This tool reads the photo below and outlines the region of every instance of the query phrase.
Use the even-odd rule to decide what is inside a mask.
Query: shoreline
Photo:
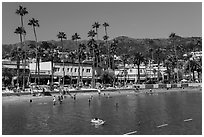
[[[42,100],[47,99],[52,100],[52,98],[54,95],[57,96],[61,94],[58,92],[56,93],[51,93],[51,96],[47,96],[41,95],[43,96],[33,96],[32,94],[24,95],[16,96],[18,95],[2,96],[2,104],[8,103],[19,102],[28,101],[28,103],[30,99],[35,100]],[[149,95],[149,89],[141,89],[137,91],[136,91],[132,89],[123,89],[119,90],[109,90],[101,91],[101,96],[104,96],[104,92],[105,93],[107,97],[108,93],[110,96],[125,95],[133,95],[146,94],[148,93]],[[202,88],[200,87],[189,87],[185,88],[171,88],[167,90],[166,88],[164,89],[152,89],[152,94],[157,93],[164,93],[181,92],[201,92],[202,94]],[[78,99],[85,97],[88,98],[91,96],[98,96],[98,92],[71,92],[69,93],[73,96],[75,93]],[[72,97],[68,94],[65,94],[66,98],[72,99],[70,98]]]

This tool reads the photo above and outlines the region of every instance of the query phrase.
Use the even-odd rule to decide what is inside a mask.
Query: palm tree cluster
[[[109,40],[108,31],[109,24],[105,22],[101,25],[99,22],[95,22],[92,26],[92,28],[87,34],[89,39],[87,43],[83,43],[80,41],[81,37],[78,33],[74,33],[70,38],[73,42],[77,50],[72,50],[65,48],[66,44],[63,40],[67,40],[67,34],[61,31],[57,34],[57,38],[60,39],[61,46],[57,46],[54,42],[38,42],[36,29],[40,27],[38,19],[32,18],[29,20],[28,25],[32,27],[35,39],[35,42],[27,46],[30,48],[29,53],[26,49],[26,32],[24,28],[24,23],[23,18],[28,12],[26,8],[20,5],[16,12],[20,16],[21,22],[21,26],[16,28],[15,33],[19,35],[21,47],[20,45],[12,50],[11,55],[13,59],[17,61],[17,83],[19,87],[19,83],[20,75],[19,71],[20,61],[24,62],[24,66],[26,65],[26,61],[29,57],[36,60],[35,77],[35,83],[40,85],[40,61],[51,61],[52,71],[51,69],[52,76],[51,85],[53,85],[54,66],[54,62],[63,62],[63,69],[62,84],[64,87],[65,81],[65,62],[78,63],[78,74],[77,85],[82,82],[83,72],[83,62],[86,60],[92,60],[92,80],[91,84],[94,89],[96,83],[95,72],[97,72],[97,76],[101,78],[111,78],[114,80],[101,80],[104,81],[112,81],[113,85],[115,83],[117,78],[111,74],[111,76],[106,76],[110,73],[114,71],[117,67],[114,61],[114,58],[116,55],[120,57],[123,65],[123,69],[124,83],[126,83],[127,70],[125,64],[131,63],[137,66],[138,78],[137,82],[140,83],[140,65],[143,63],[147,65],[149,61],[150,68],[152,68],[151,64],[156,62],[159,70],[154,70],[157,74],[157,81],[161,81],[160,70],[160,65],[163,64],[167,69],[168,78],[169,82],[173,80],[177,82],[181,79],[179,76],[179,70],[183,69],[193,74],[193,80],[194,78],[194,71],[197,71],[200,75],[201,71],[201,64],[193,59],[193,61],[188,58],[185,63],[179,66],[179,60],[184,51],[178,43],[181,38],[174,33],[172,33],[169,37],[170,42],[168,47],[161,48],[154,45],[157,45],[150,38],[148,46],[151,47],[146,51],[142,52],[136,49],[132,49],[132,47],[122,46],[120,47],[118,46],[119,42],[117,39]],[[104,27],[104,32],[103,41],[99,40],[99,29],[102,25]],[[22,85],[24,90],[25,84],[25,67],[24,68],[23,75],[23,83]],[[71,84],[73,79],[71,74]],[[102,69],[103,73],[99,73]],[[197,45],[202,44],[198,42]],[[175,68],[177,69],[175,74]],[[101,76],[99,74],[104,75],[105,76]]]

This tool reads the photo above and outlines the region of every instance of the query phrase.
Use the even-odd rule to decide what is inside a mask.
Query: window
[[[90,73],[90,69],[86,69],[86,72]]]
[[[75,72],[77,72],[77,68],[75,68]]]
[[[140,73],[142,73],[142,70],[140,68]]]
[[[72,72],[73,68],[71,68],[70,72]]]
[[[69,68],[67,68],[67,72],[69,72]]]
[[[83,67],[82,72],[84,72],[84,68]]]
[[[54,71],[57,72],[58,71],[59,73],[60,68],[55,68]]]
[[[130,74],[132,71],[132,69],[130,69]]]

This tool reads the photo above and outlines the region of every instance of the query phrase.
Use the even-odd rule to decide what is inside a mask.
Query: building
[[[69,84],[71,79],[72,79],[72,83],[76,83],[78,78],[78,63],[64,63],[65,77],[65,84]],[[51,62],[41,62],[40,65],[40,83],[43,84],[49,83],[51,79],[52,71],[51,66]],[[90,83],[92,78],[92,64],[88,63],[82,63],[80,69],[80,76],[83,82],[87,82]],[[54,82],[57,82],[62,83],[63,75],[63,63],[55,63],[53,64],[54,68]],[[36,63],[31,63],[30,66],[31,78],[31,82],[34,82],[34,79],[39,76],[35,74],[36,67]]]

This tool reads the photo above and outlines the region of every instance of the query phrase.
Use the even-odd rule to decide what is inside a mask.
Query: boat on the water
[[[102,125],[106,122],[102,120],[97,118],[93,118],[95,119],[91,119],[91,123],[95,125]]]

